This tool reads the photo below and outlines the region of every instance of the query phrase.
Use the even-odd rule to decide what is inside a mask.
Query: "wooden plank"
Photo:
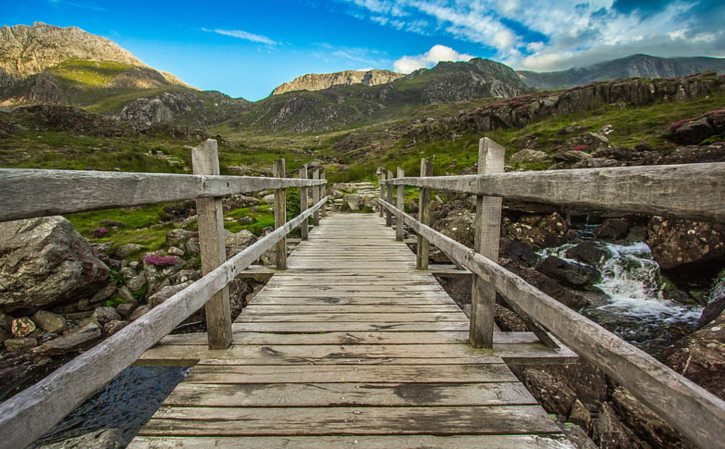
[[[491,348],[493,344],[494,320],[496,296],[496,290],[491,284],[475,276],[472,281],[470,323],[470,343],[475,347],[484,347]],[[474,240],[474,251],[494,261],[498,261],[502,199],[498,197],[491,197],[479,195],[476,198],[476,214]],[[485,137],[479,141],[478,174],[502,173],[504,169],[505,148]]]
[[[226,261],[224,234],[225,234],[222,201],[221,197],[214,198],[201,198],[196,200],[202,275],[206,275]],[[213,295],[204,307],[207,325],[208,341],[209,347],[215,349],[223,349],[228,347],[231,343],[232,334],[231,329],[231,315],[229,289],[225,287]],[[192,159],[193,171],[195,175],[219,175],[218,148],[215,140],[209,139],[192,150]]]
[[[497,290],[509,301],[516,304],[568,346],[593,363],[629,390],[641,401],[691,440],[703,447],[725,447],[725,440],[718,439],[725,431],[725,402],[664,365],[649,355],[621,339],[527,283],[521,278],[495,263],[457,242],[418,222],[413,218],[388,203],[380,201],[383,206],[403,219],[413,228],[457,263],[466,267],[477,275],[494,284]]]
[[[404,210],[404,185],[399,185],[397,189],[397,207],[402,210]],[[396,221],[396,240],[402,241],[404,236],[404,227],[400,221]],[[397,178],[401,178],[405,177],[404,171],[401,167],[397,167]]]
[[[459,313],[463,311],[454,304],[424,305],[399,305],[387,307],[381,307],[377,305],[329,305],[325,304],[317,305],[289,305],[285,306],[275,305],[261,305],[253,304],[244,309],[243,314],[247,316],[266,316],[278,314],[313,314],[322,313],[345,314],[372,313],[445,313],[450,312]]]
[[[251,304],[267,305],[276,304],[281,306],[288,305],[322,305],[326,304],[347,305],[366,305],[391,306],[407,304],[416,305],[427,305],[450,304],[450,299],[442,296],[433,297],[429,295],[423,298],[416,296],[382,296],[378,295],[372,296],[327,296],[321,295],[300,297],[302,296],[282,297],[278,297],[267,295],[262,291],[251,299]]]
[[[430,210],[431,190],[426,188],[421,188],[419,198],[418,218],[423,224],[430,225]],[[428,241],[417,235],[416,258],[416,268],[420,270],[428,270],[429,254],[430,250]],[[426,177],[432,175],[432,164],[425,159],[421,159],[420,173],[420,177]]]
[[[287,437],[205,437],[168,439],[161,437],[150,437],[140,436],[135,438],[127,448],[131,449],[300,449],[390,449],[394,448],[417,449],[452,449],[475,448],[498,449],[576,449],[563,435],[457,435],[451,436],[417,435],[385,435],[383,436],[319,436],[307,437],[301,436]]]
[[[275,229],[282,227],[287,220],[286,209],[287,209],[286,198],[286,191],[283,189],[276,189],[274,192],[274,223]],[[276,244],[275,257],[275,265],[278,270],[285,270],[287,267],[287,248],[285,236]],[[281,159],[276,161],[272,168],[273,177],[284,178],[286,175],[285,160]]]
[[[549,418],[545,411],[539,406],[522,405],[518,406],[434,407],[294,407],[267,408],[205,407],[172,407],[162,406],[141,430],[138,435],[215,436],[272,435],[358,435],[418,434],[430,431],[433,424],[437,435],[483,434],[559,433],[560,429]]]
[[[468,317],[461,311],[457,313],[448,312],[448,313],[433,312],[427,313],[419,312],[397,313],[328,313],[306,314],[291,314],[249,315],[241,314],[236,321],[239,323],[250,322],[260,323],[265,322],[326,322],[330,321],[347,322],[371,322],[386,323],[415,322],[419,323],[424,322],[441,322],[445,321],[464,322],[468,323]]]
[[[0,221],[5,221],[52,215],[60,215],[91,210],[134,206],[247,193],[284,187],[315,186],[321,184],[321,180],[278,179],[261,177],[175,174],[109,172],[95,171],[16,169],[0,169]]]
[[[42,435],[87,398],[142,356],[147,349],[169,333],[193,312],[201,308],[212,295],[219,291],[235,278],[238,273],[258,259],[282,237],[299,225],[301,221],[323,205],[322,201],[307,211],[248,247],[211,272],[104,341],[78,356],[34,385],[0,404],[0,434],[4,435],[1,444],[8,448],[26,447]]]
[[[496,174],[394,179],[387,181],[388,185],[408,185],[480,195],[498,196],[513,200],[572,206],[588,209],[609,210],[721,222],[725,222],[725,162],[695,164],[559,170],[515,172]]]
[[[394,382],[390,383],[323,383],[316,381],[312,383],[271,383],[267,381],[259,384],[198,384],[186,382],[179,384],[163,404],[167,406],[224,407],[309,407],[332,406],[479,406],[502,405],[536,405],[536,401],[520,382],[482,383],[424,383],[417,380],[411,383]]]

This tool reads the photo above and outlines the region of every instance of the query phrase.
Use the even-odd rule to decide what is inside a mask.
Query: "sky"
[[[113,40],[151,66],[172,73],[193,86],[251,100],[265,98],[277,85],[303,74],[378,68],[406,73],[444,61],[466,60],[476,57],[489,58],[523,70],[548,71],[579,67],[640,52],[658,56],[725,56],[725,0],[537,0],[328,0],[198,1],[115,0],[0,0],[0,24],[13,25],[39,21],[58,26],[75,26]]]

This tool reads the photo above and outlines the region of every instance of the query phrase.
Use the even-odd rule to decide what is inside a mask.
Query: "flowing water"
[[[123,371],[100,391],[77,408],[39,440],[35,443],[34,447],[40,447],[98,430],[112,428],[119,429],[126,443],[130,442],[144,423],[152,416],[162,402],[186,375],[190,368],[186,367],[149,367],[131,366]]]
[[[593,286],[601,293],[598,299],[581,311],[585,315],[629,341],[654,354],[658,353],[677,338],[691,330],[701,315],[702,307],[682,304],[666,298],[667,284],[657,263],[653,259],[650,249],[643,241],[624,245],[605,243],[599,245],[610,254],[600,261],[596,267],[601,274],[601,281]],[[580,263],[566,257],[565,251],[576,245],[568,244],[560,247],[546,249],[541,252],[541,256],[554,255],[573,263]]]

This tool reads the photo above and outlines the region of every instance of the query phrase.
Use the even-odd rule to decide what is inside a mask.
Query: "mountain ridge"
[[[313,91],[326,89],[338,85],[342,85],[361,84],[369,86],[373,86],[389,83],[406,75],[387,70],[377,69],[371,70],[348,70],[336,72],[319,74],[315,73],[301,75],[288,82],[283,83],[274,89],[271,94],[273,96],[293,91],[304,90]]]

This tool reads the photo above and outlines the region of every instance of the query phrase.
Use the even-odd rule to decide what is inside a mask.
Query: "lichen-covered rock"
[[[664,270],[675,269],[703,269],[711,272],[713,268],[722,267],[725,262],[725,226],[719,223],[701,222],[673,218],[653,217],[648,225],[646,241],[652,251],[653,258]]]
[[[188,281],[181,284],[168,286],[161,289],[157,292],[148,298],[148,303],[151,308],[155,307],[161,304],[169,298],[187,287],[191,285],[192,281]]]
[[[548,159],[548,155],[544,152],[539,150],[527,149],[525,148],[515,153],[511,156],[510,161],[516,163],[525,163],[538,162],[543,161]]]
[[[531,393],[540,401],[542,405],[547,411],[564,417],[568,417],[576,400],[576,393],[569,388],[566,384],[546,371],[535,369],[526,369],[524,372],[524,383]]]
[[[93,317],[99,324],[104,324],[110,321],[116,320],[120,320],[121,317],[116,310],[112,307],[105,306],[103,307],[99,307],[94,310]]]
[[[504,218],[502,225],[502,236],[529,244],[539,246],[557,246],[562,244],[566,241],[568,230],[568,224],[557,212],[547,215],[531,215],[522,217],[519,221],[513,221],[508,218]]]
[[[64,317],[60,315],[48,311],[38,310],[33,316],[33,321],[42,329],[47,332],[54,333],[59,333],[64,329],[66,325],[66,321]]]
[[[34,332],[37,328],[36,324],[33,320],[28,317],[20,317],[11,321],[11,332],[13,336],[19,338],[23,338],[29,335]]]
[[[14,338],[6,339],[3,343],[6,350],[10,352],[14,352],[32,348],[37,345],[37,339],[34,337],[24,337],[22,338]]]
[[[646,448],[632,431],[622,424],[610,403],[606,402],[602,406],[600,413],[594,425],[594,439],[602,449],[642,449]]]
[[[92,294],[107,281],[109,272],[108,267],[97,258],[89,244],[73,227],[69,221],[62,217],[55,216],[0,223],[0,305],[9,310],[25,308],[34,309],[63,302],[85,294]]]
[[[225,243],[227,258],[230,258],[247,248],[257,240],[256,236],[248,230],[242,230],[235,233],[230,232],[225,234]]]

